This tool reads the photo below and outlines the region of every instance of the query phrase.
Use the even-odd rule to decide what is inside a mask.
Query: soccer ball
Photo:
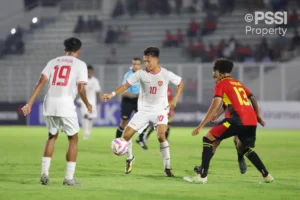
[[[113,140],[111,144],[111,148],[114,154],[120,156],[125,154],[126,153],[127,153],[128,148],[128,144],[126,140],[122,138],[117,138]]]

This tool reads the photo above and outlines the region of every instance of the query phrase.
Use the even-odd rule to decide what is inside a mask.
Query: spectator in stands
[[[207,13],[207,16],[204,22],[204,24],[203,29],[201,34],[203,35],[201,36],[207,35],[212,33],[216,30],[216,26],[217,22],[216,17],[211,13]]]
[[[245,59],[252,56],[252,50],[250,46],[251,45],[244,45],[238,44],[235,51],[236,57],[239,62],[241,62],[245,61]]]
[[[192,41],[194,40],[189,40],[189,43],[187,47],[186,46],[186,51],[188,58],[193,59],[196,57],[195,49],[196,47],[196,43]]]
[[[192,38],[197,36],[197,33],[200,28],[199,24],[197,23],[196,22],[194,18],[192,18],[190,22],[189,27],[187,31],[187,36],[189,39],[193,39]]]
[[[261,42],[258,45],[256,51],[256,60],[259,61],[264,61],[271,60],[270,55],[270,49],[268,44],[266,38],[262,38]]]
[[[192,0],[190,6],[188,6],[188,12],[192,14],[196,13],[198,9],[197,9],[199,5],[200,2],[197,0]]]
[[[300,49],[300,37],[297,30],[295,30],[294,35],[291,41],[291,43],[290,50],[291,50],[293,51],[298,49],[299,47]]]
[[[296,9],[293,9],[292,12],[289,12],[288,19],[288,26],[291,28],[295,28],[295,30],[298,26],[299,22],[299,17]]]
[[[219,0],[219,9],[221,14],[231,13],[230,14],[233,12],[235,5],[235,0]]]
[[[171,30],[166,30],[165,39],[163,42],[163,47],[171,47],[176,45],[176,43],[174,39],[174,37],[170,31]]]
[[[112,48],[111,51],[110,55],[106,58],[106,64],[117,64],[117,60],[116,49]]]
[[[168,0],[159,0],[158,2],[157,0],[160,15],[164,16],[165,15],[169,15],[171,11],[171,8]]]
[[[127,3],[127,8],[129,15],[133,17],[135,15],[139,12],[139,1],[137,0],[128,0],[126,1]]]
[[[204,59],[202,60],[206,62],[211,62],[215,59],[217,54],[217,50],[216,49],[212,43],[209,43],[209,48],[207,52],[206,51],[206,55]]]
[[[233,59],[235,50],[237,45],[237,43],[236,39],[232,36],[229,41],[227,45],[225,45],[225,46],[222,53],[225,58],[229,59]]]
[[[274,12],[282,10],[286,10],[288,2],[286,1],[288,0],[270,0],[270,4]]]
[[[182,0],[174,0],[175,2],[175,10],[178,15],[182,14],[181,13],[183,3]]]
[[[203,58],[205,55],[205,46],[201,38],[200,38],[196,44],[194,48],[195,57],[198,57]]]
[[[146,0],[146,7],[145,9],[150,16],[153,16],[151,15],[155,14],[157,7],[157,1],[155,0]]]
[[[93,20],[93,25],[95,30],[98,31],[102,31],[103,27],[103,25],[102,21],[98,20],[98,19],[97,15],[94,15]]]
[[[122,1],[123,0],[117,0],[117,1],[113,10],[112,14],[112,18],[115,18],[120,16],[124,14],[125,12],[124,5]]]
[[[182,33],[182,29],[180,28],[177,29],[176,41],[175,42],[177,47],[180,46],[182,46],[184,42],[184,34]]]
[[[128,30],[128,26],[126,24],[125,26],[121,28],[121,33],[119,37],[119,41],[117,41],[121,44],[125,44],[129,42],[128,41],[130,40],[130,34]]]
[[[88,16],[87,25],[87,32],[94,32],[94,25],[93,16],[88,15],[90,16]]]
[[[80,33],[84,32],[86,25],[86,24],[82,15],[78,16],[77,22],[74,30],[74,33]]]
[[[116,40],[116,30],[115,32],[110,24],[108,27],[108,28],[104,42],[106,43],[104,44],[111,44],[115,42]]]
[[[225,47],[225,39],[221,39],[218,44],[217,49],[217,56],[220,57],[225,57],[223,55],[223,51]]]

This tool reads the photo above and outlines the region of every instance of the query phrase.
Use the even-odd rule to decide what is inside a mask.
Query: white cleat
[[[207,177],[203,178],[200,178],[202,177],[198,174],[197,176],[191,177],[183,177],[184,180],[191,183],[204,184],[206,184],[208,182],[208,178]]]
[[[267,174],[269,175],[263,178],[265,184],[266,183],[271,183],[275,180],[274,179],[271,175],[272,174]]]

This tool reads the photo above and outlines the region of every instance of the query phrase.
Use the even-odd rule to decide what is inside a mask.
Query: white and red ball
[[[128,144],[126,140],[122,138],[117,138],[113,140],[111,144],[111,148],[114,154],[120,156],[125,154],[126,153],[127,153],[128,148]]]

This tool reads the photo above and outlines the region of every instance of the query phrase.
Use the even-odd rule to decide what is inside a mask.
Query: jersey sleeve
[[[42,75],[46,78],[48,79],[46,80],[49,80],[51,71],[51,61],[49,61],[41,73],[41,75]]]
[[[223,92],[224,94],[223,89],[223,88],[221,84],[219,83],[215,85],[214,90],[214,97],[219,97],[223,98]]]
[[[181,77],[177,75],[172,72],[169,71],[168,74],[169,82],[170,82],[175,85],[176,85],[176,86],[180,84],[182,79]]]
[[[142,70],[140,70],[136,72],[129,77],[126,81],[128,84],[132,85],[140,80],[140,71]]]
[[[77,76],[76,82],[77,84],[82,83],[87,84],[88,80],[88,73],[87,66],[86,64],[82,64],[84,65],[80,66],[80,68],[79,72]]]

